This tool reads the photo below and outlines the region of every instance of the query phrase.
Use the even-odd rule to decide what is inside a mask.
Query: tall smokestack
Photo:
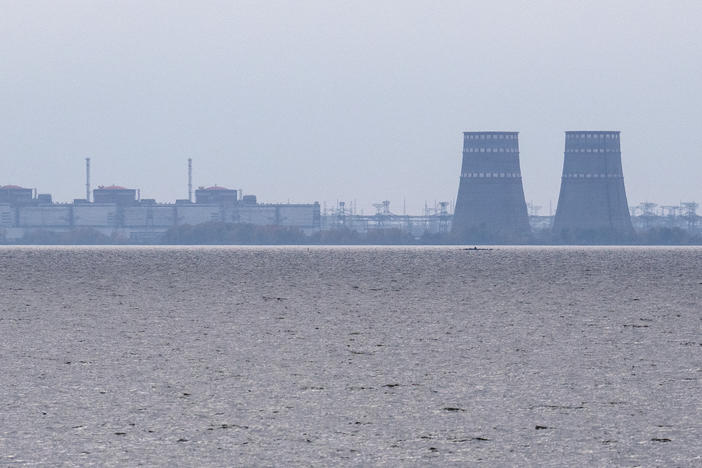
[[[561,188],[553,228],[556,239],[565,242],[613,242],[630,240],[635,235],[629,213],[624,183],[620,147],[620,131],[567,131],[565,137],[565,149]]]
[[[90,176],[90,165],[91,159],[89,158],[85,158],[86,164],[86,201],[90,203],[90,191],[91,187]]]
[[[459,240],[466,242],[522,242],[528,240],[531,234],[522,182],[519,158],[518,132],[464,132],[463,158],[459,189],[454,212],[452,230]]]
[[[191,203],[192,201],[192,158],[188,158],[188,199]]]

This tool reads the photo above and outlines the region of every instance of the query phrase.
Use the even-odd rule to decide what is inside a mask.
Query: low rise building
[[[203,187],[198,188],[195,192],[196,204],[222,204],[220,205],[235,204],[238,200],[238,190],[230,189],[215,185],[207,188]]]
[[[176,215],[176,224],[183,224],[194,225],[216,221],[223,221],[222,216],[222,209],[220,205],[212,204],[194,204],[192,205],[176,205],[177,210]]]
[[[123,211],[123,225],[126,227],[141,227],[145,226],[152,227],[170,227],[176,224],[176,205],[147,204],[139,206],[125,207]]]
[[[93,199],[95,203],[102,204],[115,204],[121,206],[126,206],[135,205],[137,201],[137,193],[136,189],[130,189],[120,186],[113,185],[109,186],[99,186],[98,189],[93,190]]]
[[[68,205],[42,205],[38,206],[29,206],[18,208],[18,227],[35,228],[70,228],[73,224],[73,213],[72,206]]]
[[[93,191],[94,203],[84,199],[77,199],[71,204],[54,204],[50,194],[34,197],[34,189],[27,189],[17,186],[5,186],[0,189],[0,239],[7,241],[19,240],[29,232],[44,230],[58,232],[87,228],[94,229],[104,235],[129,239],[136,242],[155,243],[167,230],[179,225],[196,225],[211,222],[244,223],[262,226],[271,225],[298,227],[308,232],[320,229],[321,217],[319,204],[258,204],[254,195],[241,198],[238,191],[219,186],[197,189],[195,204],[184,199],[174,204],[160,204],[152,199],[139,200],[137,190],[112,185],[107,187],[101,186]]]
[[[15,224],[15,210],[7,203],[0,203],[0,227],[5,228],[12,228]]]
[[[118,219],[118,205],[114,203],[93,203],[91,204],[81,204],[73,205],[73,226],[78,227],[111,228],[115,228],[119,226]]]
[[[29,188],[25,188],[15,185],[7,185],[0,187],[0,203],[6,203],[12,205],[25,205],[32,204],[34,200],[34,190]]]

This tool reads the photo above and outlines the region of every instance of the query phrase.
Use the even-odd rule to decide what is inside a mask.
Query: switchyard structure
[[[627,202],[622,167],[619,131],[568,131],[565,135],[565,149],[561,188],[553,228],[555,239],[568,242],[583,240],[620,242],[633,239],[634,233]]]
[[[629,206],[632,222],[635,231],[644,230],[654,228],[674,228],[683,229],[693,234],[699,233],[699,221],[701,217],[696,213],[699,206],[698,202],[682,202],[678,205],[660,205],[650,202],[643,202],[636,206]]]
[[[526,242],[530,237],[531,232],[523,188],[519,158],[518,132],[491,132],[464,132],[463,159],[459,188],[454,213],[452,232],[459,240],[482,242]]]
[[[362,234],[367,234],[374,231],[397,230],[413,237],[419,238],[427,234],[444,234],[449,231],[453,217],[449,210],[449,202],[443,201],[436,204],[434,208],[425,207],[425,214],[419,216],[393,213],[390,209],[390,201],[386,200],[373,205],[377,212],[372,215],[356,214],[352,204],[350,209],[345,202],[341,201],[333,208],[327,209],[326,205],[322,212],[321,221],[321,231],[347,229]]]

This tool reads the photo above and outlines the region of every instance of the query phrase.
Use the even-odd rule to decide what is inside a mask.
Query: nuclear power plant
[[[85,198],[74,199],[72,203],[55,203],[51,195],[15,185],[0,186],[0,242],[12,242],[22,239],[26,234],[38,231],[48,231],[60,233],[89,229],[107,236],[118,236],[134,243],[157,243],[170,228],[185,225],[191,226],[209,222],[240,223],[262,226],[277,226],[298,228],[304,232],[317,232],[321,226],[319,202],[304,204],[276,203],[259,203],[255,195],[244,194],[239,190],[216,185],[207,187],[201,186],[195,190],[193,202],[192,159],[188,159],[188,199],[177,199],[174,203],[159,203],[154,199],[142,198],[139,189],[125,187],[113,184],[108,186],[100,185],[93,189],[91,185],[91,158],[85,158]]]
[[[425,202],[424,214],[408,215],[403,201],[401,214],[391,211],[389,199],[373,205],[376,213],[359,212],[356,201],[337,201],[335,207],[327,209],[327,203],[260,203],[255,195],[217,185],[193,187],[193,159],[187,159],[187,197],[166,204],[142,197],[140,189],[115,185],[91,185],[91,158],[85,159],[85,196],[67,203],[55,202],[51,194],[11,184],[0,186],[0,245],[41,237],[45,232],[68,233],[94,231],[107,237],[137,243],[159,243],[170,232],[178,232],[181,227],[215,223],[292,228],[311,236],[335,230],[328,243],[352,243],[363,239],[348,232],[385,243],[398,238],[398,243],[541,244],[623,244],[637,242],[677,242],[681,239],[702,239],[697,202],[681,202],[677,206],[657,205],[648,201],[634,207],[628,206],[623,177],[619,131],[565,131],[565,150],[560,192],[554,216],[549,202],[548,216],[539,215],[540,206],[526,203],[521,173],[518,131],[463,132],[462,166],[456,202],[434,200],[433,207]]]
[[[565,135],[565,149],[561,188],[553,228],[553,233],[556,240],[565,242],[580,241],[610,241],[617,242],[630,240],[635,236],[630,216],[624,184],[620,145],[620,131],[568,131]]]
[[[530,227],[522,182],[519,158],[518,132],[492,132],[464,132],[463,159],[459,188],[455,208],[452,229],[453,234],[461,241],[480,242],[526,242],[530,235]]]

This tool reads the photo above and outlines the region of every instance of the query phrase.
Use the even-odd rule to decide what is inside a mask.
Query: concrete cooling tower
[[[512,242],[519,243],[529,240],[531,234],[522,182],[519,158],[518,132],[464,132],[463,162],[459,188],[454,214],[452,231],[458,240],[466,242],[492,242],[499,243]]]
[[[565,137],[565,149],[561,188],[553,228],[553,233],[556,240],[564,242],[619,242],[633,239],[634,232],[629,213],[623,177],[620,146],[620,131],[568,131]]]

